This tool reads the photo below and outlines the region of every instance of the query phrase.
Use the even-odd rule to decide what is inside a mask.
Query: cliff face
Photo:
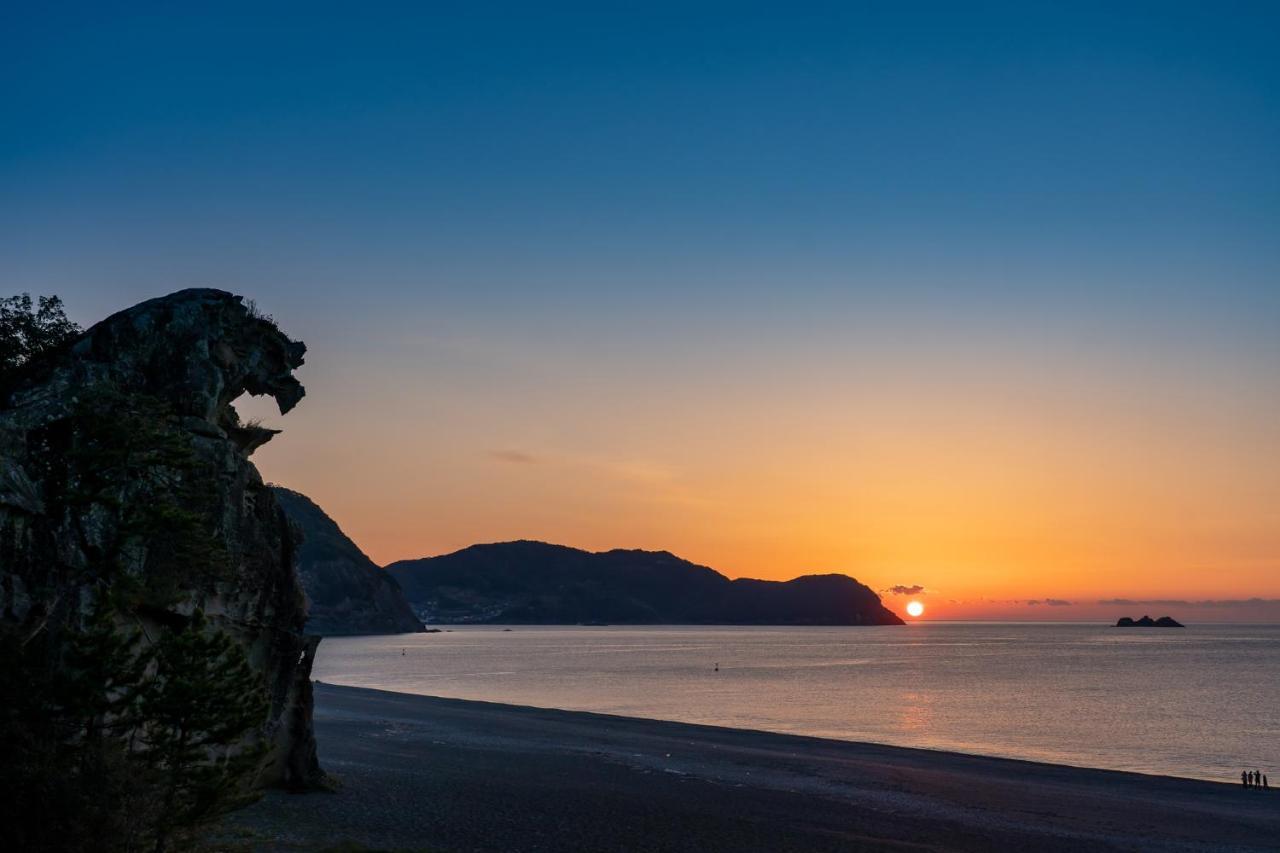
[[[97,324],[56,353],[26,367],[0,400],[0,623],[25,637],[79,624],[92,599],[105,588],[127,589],[136,605],[128,615],[150,637],[183,624],[199,608],[213,627],[229,632],[267,683],[271,709],[263,727],[250,737],[272,745],[261,776],[265,782],[306,787],[320,776],[311,727],[310,667],[318,640],[304,636],[305,603],[295,570],[296,536],[275,498],[247,457],[277,432],[240,423],[231,402],[244,393],[271,395],[285,414],[303,397],[303,388],[292,375],[306,349],[227,292],[191,289],[139,304]],[[180,539],[177,529],[196,531],[197,535]]]
[[[389,634],[423,631],[423,625],[414,615],[398,583],[362,552],[359,548],[319,506],[300,493],[277,486],[271,489],[287,515],[302,531],[298,566],[300,578],[308,600],[307,632],[318,635]]]
[[[393,563],[385,570],[398,580],[418,615],[429,622],[477,622],[547,624],[600,623],[645,624],[901,625],[903,620],[884,607],[870,588],[845,575],[806,576],[783,582],[728,578],[715,571],[664,552],[620,550],[596,553],[538,542],[523,541],[473,546],[450,555]]]

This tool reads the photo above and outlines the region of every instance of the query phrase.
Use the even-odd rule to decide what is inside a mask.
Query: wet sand
[[[1246,791],[1234,785],[705,726],[408,695],[329,685],[316,685],[316,725],[322,764],[338,783],[337,792],[297,795],[275,792],[225,822],[223,837],[237,837],[253,849],[311,851],[347,842],[373,849],[453,851],[893,851],[1280,850],[1280,791]]]

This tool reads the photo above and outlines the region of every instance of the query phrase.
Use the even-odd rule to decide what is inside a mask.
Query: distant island
[[[1181,628],[1185,626],[1168,616],[1164,616],[1153,620],[1149,615],[1145,615],[1136,621],[1130,617],[1121,617],[1117,622],[1115,627],[1142,627]]]
[[[732,580],[710,568],[689,562],[665,551],[617,550],[596,553],[532,540],[470,546],[453,554],[391,563],[385,570],[398,582],[418,618],[427,623],[594,624],[720,624],[759,625],[902,625],[902,619],[883,606],[878,595],[865,585],[843,574],[807,575],[783,582],[747,579]]]

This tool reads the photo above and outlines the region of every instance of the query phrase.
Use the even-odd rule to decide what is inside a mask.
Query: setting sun
[[[918,601],[911,601],[906,606],[906,611],[909,616],[914,617],[918,617],[922,615],[925,609],[923,604]]]

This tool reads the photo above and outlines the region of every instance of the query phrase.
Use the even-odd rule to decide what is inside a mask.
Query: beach
[[[1280,791],[1250,791],[1228,784],[726,728],[393,693],[360,688],[315,684],[315,721],[322,765],[335,781],[334,792],[299,795],[276,791],[222,822],[215,836],[232,846],[267,851],[322,850],[346,843],[349,849],[489,851],[1204,850],[1280,850]]]

